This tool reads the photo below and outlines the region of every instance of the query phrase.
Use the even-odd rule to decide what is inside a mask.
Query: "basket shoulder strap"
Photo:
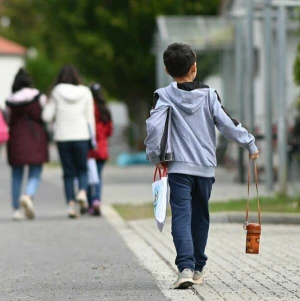
[[[256,162],[254,159],[254,175],[255,179],[256,193],[258,205],[258,221],[261,226],[261,214],[259,197],[258,192],[258,175]],[[249,213],[250,205],[250,174],[251,164],[251,160],[249,157],[248,172],[248,178],[247,182],[248,190],[247,200],[246,217],[246,225],[248,222]]]

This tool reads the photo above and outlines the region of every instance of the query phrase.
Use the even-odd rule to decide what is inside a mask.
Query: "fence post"
[[[279,6],[277,10],[278,16],[277,16],[278,56],[278,128],[277,132],[278,136],[278,140],[277,146],[279,154],[279,167],[278,171],[279,175],[279,193],[283,194],[287,194],[287,137],[286,114],[286,108],[285,104],[286,98],[286,37],[286,6]]]
[[[264,71],[265,85],[265,112],[266,116],[265,121],[265,143],[266,149],[265,153],[266,157],[265,164],[265,173],[266,187],[268,191],[271,191],[273,187],[273,155],[272,144],[273,140],[272,123],[272,65],[271,56],[272,26],[272,19],[271,12],[272,14],[271,4],[271,0],[265,0],[264,3],[264,45],[265,51],[264,55],[265,65]]]

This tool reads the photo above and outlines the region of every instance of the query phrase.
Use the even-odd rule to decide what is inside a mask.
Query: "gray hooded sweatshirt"
[[[179,89],[176,82],[172,82],[169,86],[159,89],[155,92],[159,97],[157,102],[155,108],[151,110],[150,115],[146,122],[147,126],[147,137],[145,141],[147,155],[151,163],[156,164],[160,162],[160,144],[164,129],[168,107],[172,106],[172,126],[171,130],[172,142],[172,147],[174,155],[174,161],[168,163],[168,173],[178,173],[206,177],[215,177],[216,157],[216,136],[215,127],[229,140],[234,141],[240,146],[246,148],[251,155],[257,152],[257,148],[255,144],[255,138],[239,123],[234,121],[223,109],[217,95],[214,89],[208,88],[196,89],[189,91]]]

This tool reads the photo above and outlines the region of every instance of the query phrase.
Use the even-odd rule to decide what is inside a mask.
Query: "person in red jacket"
[[[97,148],[90,150],[88,156],[90,158],[94,158],[96,161],[97,168],[99,179],[99,184],[89,185],[88,191],[89,213],[92,215],[98,216],[101,215],[100,205],[101,201],[102,185],[102,172],[105,162],[109,157],[108,142],[108,138],[112,135],[113,129],[113,125],[112,121],[111,114],[106,104],[106,102],[103,96],[101,85],[97,83],[93,83],[90,88],[94,99],[94,106],[96,129],[96,136]]]

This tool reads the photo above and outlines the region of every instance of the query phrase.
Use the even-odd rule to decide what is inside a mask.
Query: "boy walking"
[[[159,89],[155,92],[156,104],[146,122],[148,135],[145,141],[147,155],[151,163],[162,169],[165,163],[160,161],[160,145],[166,119],[168,107],[172,106],[172,146],[175,159],[171,162],[167,162],[170,191],[170,201],[172,213],[172,235],[177,254],[175,262],[178,268],[178,278],[173,288],[186,288],[192,285],[201,283],[204,275],[204,269],[207,259],[205,252],[210,221],[208,203],[214,181],[216,163],[216,139],[215,126],[227,139],[235,141],[238,145],[248,150],[250,158],[254,160],[258,158],[258,152],[253,135],[249,134],[245,128],[237,121],[231,118],[223,109],[216,91],[201,83],[194,80],[197,73],[196,55],[188,45],[179,43],[172,43],[165,51],[163,56],[166,72],[175,80],[169,86]]]

